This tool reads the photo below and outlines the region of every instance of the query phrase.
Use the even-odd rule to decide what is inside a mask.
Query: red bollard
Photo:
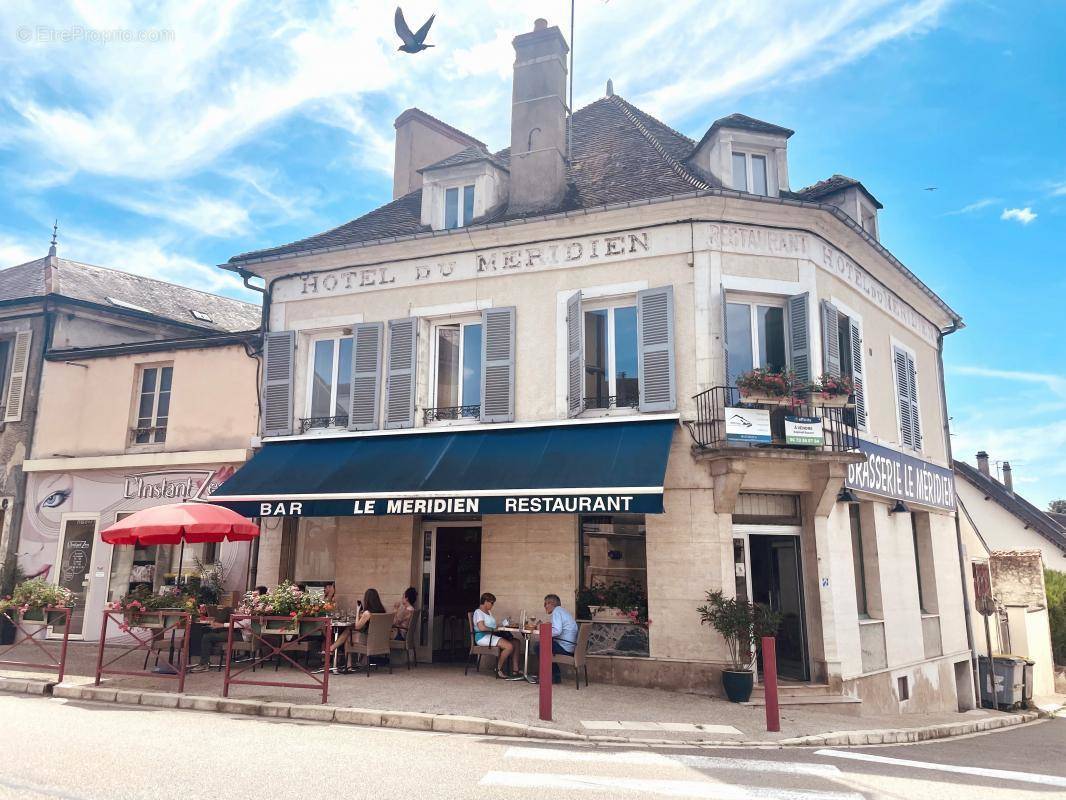
[[[539,692],[540,720],[552,721],[552,627],[550,623],[542,623],[539,627]]]
[[[776,653],[776,642],[774,637],[762,637],[763,666],[763,679],[765,695],[766,728],[768,732],[780,732]]]

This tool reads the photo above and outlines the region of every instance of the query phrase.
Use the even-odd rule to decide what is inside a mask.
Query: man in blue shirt
[[[547,594],[544,599],[544,609],[550,615],[552,627],[552,654],[573,655],[578,637],[578,626],[573,616],[561,606],[561,600],[557,594]],[[553,683],[561,683],[559,664],[552,663],[552,677]]]

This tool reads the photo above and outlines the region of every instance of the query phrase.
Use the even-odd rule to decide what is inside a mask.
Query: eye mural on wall
[[[52,492],[45,497],[38,505],[38,510],[45,509],[52,509],[63,505],[72,493],[70,489],[60,489]]]

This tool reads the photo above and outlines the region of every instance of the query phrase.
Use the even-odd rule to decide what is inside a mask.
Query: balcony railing
[[[702,449],[735,448],[773,448],[841,452],[850,452],[858,449],[858,432],[854,422],[854,409],[822,404],[807,396],[799,396],[782,406],[742,396],[736,387],[719,386],[707,390],[695,396],[697,411],[696,420],[685,422],[698,448]],[[727,430],[731,409],[760,408],[769,410],[770,426],[770,441],[746,441],[730,436]],[[786,434],[786,417],[817,418],[816,431],[820,428],[817,444],[800,444],[788,441]]]
[[[341,428],[347,428],[348,424],[348,415],[338,415],[334,416],[324,416],[304,418],[300,418],[300,429],[301,433],[305,433],[313,429],[332,428],[336,427]]]
[[[620,397],[616,395],[608,395],[610,396],[588,397],[583,398],[583,410],[596,409],[635,408],[639,407],[639,396],[634,395]]]
[[[470,404],[468,405],[427,408],[423,410],[423,420],[424,424],[428,424],[438,421],[451,421],[463,419],[479,419],[481,412],[481,404]]]
[[[130,444],[138,445],[143,444],[161,444],[165,442],[166,436],[167,426],[146,426],[129,428],[129,438]]]

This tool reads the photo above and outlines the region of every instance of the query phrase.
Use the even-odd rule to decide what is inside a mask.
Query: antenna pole
[[[573,115],[573,86],[574,64],[574,29],[575,7],[575,0],[571,0],[571,21],[569,85],[569,118],[567,146],[568,150],[567,154],[568,160],[572,160]]]

